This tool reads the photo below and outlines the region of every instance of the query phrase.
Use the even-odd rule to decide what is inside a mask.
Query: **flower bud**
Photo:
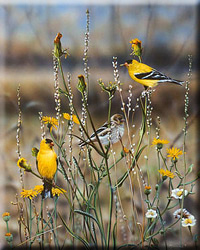
[[[62,38],[62,34],[60,33],[59,32],[54,40],[54,56],[58,58],[60,58],[62,55],[62,48],[60,40]]]
[[[138,39],[136,38],[134,39],[133,39],[129,42],[133,45],[131,45],[131,49],[133,50],[131,54],[132,56],[132,54],[136,56],[141,57],[142,53],[142,44],[141,46],[142,42]]]
[[[3,219],[6,223],[7,222],[10,220],[10,216],[11,217],[9,212],[6,212],[2,214]]]
[[[85,81],[85,79],[84,75],[79,75],[78,77],[79,81],[77,87],[78,90],[82,93],[85,91],[87,84]]]
[[[151,186],[145,186],[144,194],[147,195],[149,195],[151,192]]]
[[[32,170],[30,165],[28,164],[26,159],[24,158],[20,158],[17,163],[18,167],[24,169],[24,171],[31,172]]]
[[[32,150],[32,155],[33,157],[37,157],[37,155],[39,151],[37,148],[33,147]]]
[[[11,243],[13,240],[13,235],[10,233],[6,233],[5,236],[6,241],[9,243]]]

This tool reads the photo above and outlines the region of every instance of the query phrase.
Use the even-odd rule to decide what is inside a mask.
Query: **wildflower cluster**
[[[193,194],[194,183],[199,177],[193,180],[188,180],[192,171],[192,165],[186,172],[186,153],[183,149],[174,146],[176,142],[166,148],[169,141],[160,137],[162,125],[159,118],[155,136],[152,141],[151,131],[153,122],[151,96],[155,92],[150,88],[156,86],[157,82],[144,85],[146,91],[142,91],[139,97],[135,98],[131,84],[127,91],[128,95],[124,95],[117,65],[117,58],[113,57],[114,82],[110,81],[106,84],[100,79],[98,83],[102,90],[107,93],[108,109],[105,114],[107,118],[105,122],[97,128],[89,106],[89,69],[88,64],[90,11],[87,11],[84,54],[84,71],[85,75],[79,74],[75,91],[77,95],[74,94],[70,73],[68,73],[66,82],[61,59],[63,55],[67,58],[69,54],[67,50],[62,48],[61,40],[62,34],[58,33],[54,40],[53,61],[54,65],[55,107],[56,115],[44,116],[40,111],[39,116],[42,132],[40,148],[32,147],[32,154],[36,163],[37,173],[30,159],[31,164],[21,156],[20,140],[21,112],[20,109],[17,134],[17,148],[18,156],[17,167],[42,182],[30,189],[26,189],[24,183],[20,190],[20,194],[12,204],[17,207],[20,240],[22,245],[26,243],[30,249],[34,245],[39,244],[40,248],[52,247],[53,243],[57,249],[64,247],[66,243],[77,244],[79,240],[88,250],[92,245],[96,248],[101,244],[103,249],[110,249],[113,241],[114,248],[121,244],[120,231],[126,244],[122,246],[157,248],[158,239],[164,240],[167,247],[167,232],[172,228],[181,229],[175,224],[191,229],[196,223],[196,217],[186,210],[184,201]],[[137,38],[130,40],[131,48],[131,55],[141,62],[143,50],[141,41]],[[5,212],[2,216],[7,228],[5,239],[12,246],[13,236],[10,232],[9,225],[11,217],[9,212]],[[121,113],[113,114],[113,99],[119,95],[120,101]],[[141,124],[135,126],[134,115],[136,110],[141,113]],[[60,99],[61,95],[67,99],[68,106],[63,106],[69,113],[65,112],[61,106]],[[140,78],[146,81],[147,73],[153,75],[153,68],[151,72],[139,72]],[[169,213],[173,214],[172,221],[165,218]],[[66,234],[62,235],[59,230],[61,225]],[[77,105],[74,100],[77,96],[80,100]],[[102,196],[109,197],[104,204]],[[184,174],[181,167],[184,163],[185,169]],[[61,77],[62,87],[58,83]],[[20,99],[18,93],[18,103],[20,107]],[[149,159],[153,159],[153,164],[149,163]],[[129,62],[123,64],[128,68]]]

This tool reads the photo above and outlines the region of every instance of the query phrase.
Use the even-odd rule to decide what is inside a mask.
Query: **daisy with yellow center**
[[[75,123],[79,125],[80,123],[76,115],[73,114],[71,119],[71,115],[67,113],[63,113],[63,118],[67,120],[71,120]]]
[[[163,176],[169,177],[169,178],[173,179],[175,176],[173,173],[168,170],[165,170],[161,168],[161,169],[157,171]]]
[[[61,189],[56,188],[52,188],[52,192],[53,196],[60,196],[60,194],[62,194],[68,191],[65,190],[60,188]]]
[[[155,210],[151,209],[149,209],[146,213],[146,218],[156,218],[157,216],[157,212]]]
[[[36,185],[34,188],[35,191],[39,194],[41,194],[44,189],[44,186],[42,185]]]
[[[172,147],[173,148],[167,149],[167,153],[168,153],[167,157],[171,157],[173,160],[177,160],[179,157],[178,156],[183,154],[183,153],[180,149]]]
[[[56,130],[58,128],[55,126],[58,126],[58,120],[57,119],[53,117],[44,116],[43,115],[42,120],[44,123],[44,124],[48,124],[47,125],[50,129],[51,132],[52,130],[53,126]]]
[[[183,218],[181,223],[183,227],[191,227],[195,225],[196,224],[196,220],[194,216],[192,215],[191,215],[187,218]]]
[[[152,146],[157,146],[157,149],[162,149],[162,148],[164,144],[168,144],[170,142],[167,140],[163,140],[154,138],[152,142]]]
[[[176,219],[179,218],[177,219],[181,218],[181,216],[182,214],[182,218],[187,218],[191,215],[184,207],[183,209],[179,209],[174,212],[173,214]]]
[[[35,191],[31,189],[29,190],[22,189],[21,196],[21,197],[26,198],[30,198],[28,199],[32,200],[32,198],[36,197],[38,193]]]
[[[173,189],[172,192],[171,197],[175,198],[176,199],[182,199],[183,195],[183,191],[184,191],[184,196],[187,196],[188,192],[187,190],[183,190],[184,189],[175,188],[177,189]]]

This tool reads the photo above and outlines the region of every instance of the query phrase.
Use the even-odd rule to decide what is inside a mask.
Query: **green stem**
[[[8,221],[6,221],[7,233],[9,233],[9,230]]]
[[[109,186],[110,190],[110,194],[109,207],[109,221],[108,225],[107,238],[107,249],[109,249],[110,236],[111,232],[112,219],[112,215],[113,201],[113,192],[111,179],[109,171],[108,162],[106,157],[105,162],[106,160],[106,170],[108,177]]]
[[[32,236],[32,210],[31,199],[29,199],[29,238],[33,237]],[[31,239],[29,243],[29,248],[31,248],[32,243]]]

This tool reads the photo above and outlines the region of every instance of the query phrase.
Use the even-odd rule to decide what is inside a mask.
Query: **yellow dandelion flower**
[[[42,185],[36,185],[34,188],[35,191],[39,194],[41,194],[44,189],[44,186]]]
[[[170,142],[167,140],[163,140],[154,138],[152,142],[152,146],[160,144],[167,144]]]
[[[53,117],[44,116],[43,115],[42,120],[44,123],[45,124],[47,124],[50,128],[50,132],[52,129],[53,126],[56,130],[58,128],[55,126],[58,126],[58,120],[57,119]]]
[[[163,176],[169,177],[169,178],[173,179],[175,176],[173,173],[168,170],[161,169],[157,171]]]
[[[29,198],[30,200],[34,197],[36,197],[38,193],[35,191],[31,189],[29,190],[22,189],[21,196],[21,197],[25,198]]]
[[[61,189],[56,188],[52,188],[52,192],[53,196],[57,196],[55,195],[60,196],[60,194],[62,194],[68,191],[65,190],[60,188]]]
[[[163,140],[154,138],[152,142],[152,146],[156,145],[157,147],[157,149],[162,149],[162,148],[164,144],[168,144],[170,142],[167,140]]]
[[[70,114],[68,113],[63,113],[63,118],[67,120],[71,120]]]
[[[172,147],[173,148],[167,149],[167,153],[168,153],[167,157],[171,157],[174,161],[175,160],[179,158],[178,156],[183,154],[183,153],[180,149]]]
[[[73,114],[71,119],[71,115],[67,113],[63,113],[63,118],[67,120],[73,120],[74,123],[79,124],[80,124],[80,123],[76,115]]]

